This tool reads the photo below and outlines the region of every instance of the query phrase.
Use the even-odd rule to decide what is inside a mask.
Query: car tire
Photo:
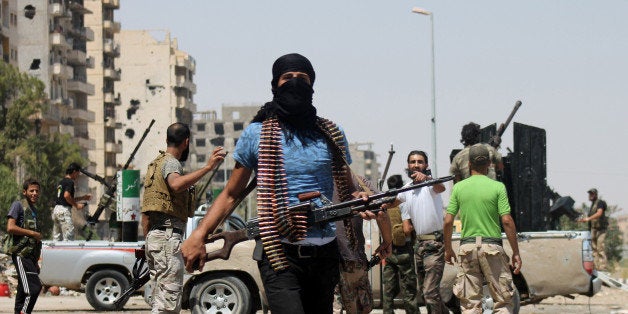
[[[112,270],[100,270],[91,275],[87,281],[85,291],[85,293],[87,300],[94,309],[102,311],[120,310],[125,306],[122,304],[117,307],[114,303],[115,300],[121,296],[123,292],[129,288],[129,282],[126,276],[118,271]]]
[[[219,313],[223,314],[234,313],[251,313],[253,305],[253,299],[249,290],[242,280],[232,275],[218,274],[213,274],[194,284],[190,296],[190,307],[192,313]]]

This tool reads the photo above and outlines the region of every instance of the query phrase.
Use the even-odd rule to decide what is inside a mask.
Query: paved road
[[[578,296],[574,299],[563,297],[555,297],[544,300],[541,304],[522,306],[520,314],[553,314],[557,313],[580,314],[594,313],[623,314],[628,314],[628,292],[603,287],[602,291],[592,298],[582,296]],[[107,314],[114,313],[137,314],[143,314],[150,313],[150,309],[140,296],[135,296],[131,298],[125,307],[125,311],[115,312],[107,312],[95,311],[86,300],[83,294],[76,296],[42,296],[38,299],[34,313],[98,313]],[[7,297],[0,297],[0,313],[12,313],[14,299]],[[376,310],[371,313],[377,314],[383,312],[380,310]],[[400,309],[394,313],[404,313]],[[185,314],[190,313],[190,311],[181,311]],[[425,308],[422,308],[422,313],[426,313]]]

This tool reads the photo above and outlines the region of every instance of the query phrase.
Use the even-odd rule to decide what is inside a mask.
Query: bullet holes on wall
[[[129,121],[136,112],[139,109],[140,101],[136,99],[131,99],[130,102],[130,106],[127,110],[127,118]]]
[[[33,59],[29,69],[32,70],[38,70],[40,67],[41,60],[39,59]]]
[[[24,16],[29,19],[33,19],[36,13],[36,9],[35,7],[31,5],[28,5],[24,7]]]
[[[135,132],[133,129],[129,128],[127,130],[126,128],[124,135],[130,139],[134,138]]]

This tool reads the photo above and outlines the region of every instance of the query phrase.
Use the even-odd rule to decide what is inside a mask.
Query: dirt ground
[[[550,314],[561,313],[578,314],[593,313],[628,314],[628,291],[625,291],[603,287],[601,291],[593,297],[578,296],[573,299],[562,297],[553,297],[545,300],[539,304],[523,306],[520,311],[521,314]],[[129,300],[124,311],[118,312],[102,312],[93,310],[85,298],[84,294],[78,293],[74,295],[56,296],[42,295],[38,300],[34,312],[37,313],[122,313],[131,314],[150,313],[150,309],[140,296],[135,296]],[[0,297],[0,313],[12,313],[14,298],[10,297]],[[381,310],[376,310],[371,313],[382,313]],[[395,312],[398,313],[403,313],[402,309]],[[422,308],[422,313],[426,313],[425,308]],[[188,311],[182,311],[182,313],[191,313]]]

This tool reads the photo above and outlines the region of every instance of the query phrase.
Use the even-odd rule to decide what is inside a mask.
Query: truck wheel
[[[87,300],[94,309],[104,311],[115,310],[119,310],[123,308],[124,304],[117,307],[114,305],[114,301],[126,290],[129,288],[128,278],[119,272],[114,270],[102,270],[96,272],[90,276],[87,282],[85,292]]]
[[[251,313],[253,307],[251,293],[245,284],[238,278],[234,276],[222,274],[214,274],[195,284],[190,295],[190,305],[192,313],[218,313],[222,314],[235,313]]]

